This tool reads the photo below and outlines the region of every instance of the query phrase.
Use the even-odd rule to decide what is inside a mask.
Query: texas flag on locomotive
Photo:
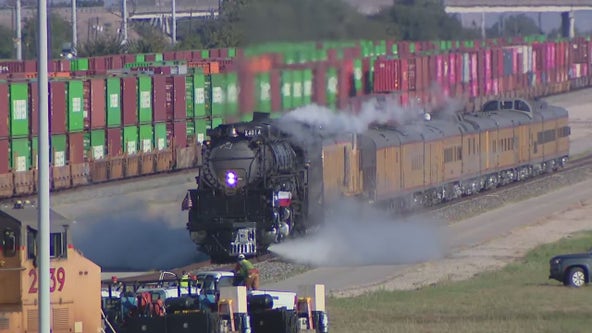
[[[287,207],[291,205],[291,203],[292,193],[288,191],[278,191],[274,196],[274,202],[275,206],[283,207]]]

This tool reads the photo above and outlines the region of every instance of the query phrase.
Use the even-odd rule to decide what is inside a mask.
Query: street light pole
[[[122,8],[123,28],[123,42],[126,43],[127,43],[128,38],[127,23],[128,17],[126,0],[122,0]]]
[[[21,19],[21,0],[16,0],[16,53],[16,57],[18,61],[22,61],[22,40]]]
[[[174,46],[176,43],[177,38],[176,37],[176,0],[172,0],[172,45]]]
[[[50,333],[50,320],[51,316],[50,307],[50,218],[49,173],[49,127],[48,104],[48,46],[47,13],[47,0],[38,0],[38,87],[38,119],[39,127],[38,150],[38,167],[39,171],[38,186],[38,247],[39,251],[38,260],[38,275],[39,279],[38,296],[38,320],[40,333]]]
[[[71,0],[72,22],[72,50],[76,50],[77,48],[77,14],[76,16],[77,7],[76,0]]]

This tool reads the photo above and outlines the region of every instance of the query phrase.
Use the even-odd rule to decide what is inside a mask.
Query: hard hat
[[[241,253],[241,254],[238,255],[238,260],[244,260],[245,259],[245,255]]]

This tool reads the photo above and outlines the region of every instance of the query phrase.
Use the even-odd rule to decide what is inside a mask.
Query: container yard
[[[341,112],[356,112],[364,100],[377,95],[393,95],[403,107],[417,101],[429,109],[437,109],[448,97],[463,101],[468,112],[479,108],[483,100],[495,97],[540,97],[590,86],[592,41],[582,36],[572,40],[547,40],[543,36],[479,41],[432,41],[428,42],[382,41],[318,42],[292,44],[280,43],[263,45],[242,49],[220,49],[166,52],[161,54],[130,54],[68,60],[54,60],[49,63],[50,79],[49,87],[51,188],[55,190],[195,167],[200,164],[200,142],[207,139],[206,130],[223,123],[251,120],[255,110],[277,118],[284,112],[314,103]],[[37,147],[37,100],[36,61],[0,61],[0,194],[0,199],[36,193]]]

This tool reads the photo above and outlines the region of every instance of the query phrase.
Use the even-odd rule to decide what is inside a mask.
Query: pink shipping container
[[[10,169],[9,168],[9,140],[7,139],[0,139],[0,175],[8,173]]]
[[[106,128],[106,94],[105,79],[95,78],[94,79],[90,79],[84,84],[89,86],[89,94],[88,99],[89,103],[89,107],[84,110],[89,110],[90,126],[93,130],[94,129]]]
[[[202,56],[201,51],[191,51],[191,60],[193,61],[197,61],[202,59]]]
[[[449,69],[448,70],[449,72],[447,82],[448,80],[449,86],[454,86],[457,82],[458,77],[457,75],[458,69],[457,54],[451,53],[448,56],[448,65]]]
[[[0,138],[5,138],[9,136],[9,130],[8,126],[9,116],[9,103],[8,88],[8,84],[0,82]],[[5,156],[0,154],[0,160],[4,160]]]
[[[66,82],[62,81],[50,81],[49,84],[50,93],[49,95],[50,117],[49,121],[51,126],[50,127],[50,134],[65,134],[66,132]]]
[[[28,85],[29,89],[29,109],[31,114],[30,117],[30,124],[31,134],[34,136],[38,135],[39,128],[38,123],[38,95],[39,97],[38,90],[38,81],[30,81]]]
[[[121,80],[122,111],[122,122],[124,126],[131,125],[136,125],[138,117],[137,88],[137,77],[123,77]]]
[[[116,157],[122,155],[122,145],[121,128],[107,128],[107,148],[108,156],[112,157]]]
[[[153,103],[153,122],[163,122],[167,120],[167,113],[166,109],[167,105],[166,94],[167,96],[166,87],[166,76],[157,75],[153,77],[153,89],[152,93]]]
[[[126,64],[132,63],[136,62],[136,56],[133,54],[127,54],[123,55],[123,63]]]
[[[76,164],[83,163],[85,159],[84,152],[84,133],[81,132],[77,133],[68,133],[68,142],[69,158],[70,164]]]

